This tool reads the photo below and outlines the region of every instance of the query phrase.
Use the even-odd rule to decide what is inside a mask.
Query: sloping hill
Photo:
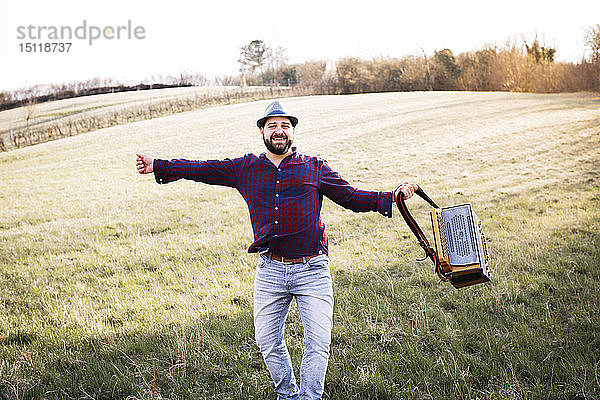
[[[254,86],[242,88],[236,86],[221,86],[217,87],[184,87],[121,92],[79,97],[29,105],[0,112],[0,152],[25,146],[44,142],[108,127],[140,120],[149,119],[210,106],[217,104],[221,105],[254,100],[276,96],[288,96],[298,90],[291,88]]]
[[[515,398],[592,398],[600,396],[597,370],[600,357],[600,270],[600,100],[594,94],[434,93],[430,92],[287,98],[284,102],[300,118],[295,141],[300,151],[321,156],[346,179],[361,189],[390,190],[407,179],[418,183],[441,205],[471,202],[482,219],[489,242],[494,283],[457,290],[446,284],[438,284],[430,264],[414,262],[421,250],[400,218],[387,219],[375,214],[354,214],[326,200],[322,214],[330,239],[335,298],[333,343],[326,388],[330,399]],[[136,151],[164,158],[225,158],[264,150],[255,123],[268,101],[261,101],[210,108],[117,126],[0,154],[0,361],[0,392],[7,398],[111,397],[168,398],[272,398],[272,384],[252,337],[252,286],[256,257],[245,252],[252,238],[246,207],[236,190],[182,181],[161,186],[134,171]],[[286,333],[295,365],[302,356],[302,330],[297,312],[292,311]],[[425,229],[429,225],[426,205],[417,198],[408,204]]]

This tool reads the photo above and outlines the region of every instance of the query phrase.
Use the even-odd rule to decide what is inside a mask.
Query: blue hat
[[[268,118],[273,117],[288,117],[293,127],[295,127],[298,122],[297,118],[289,114],[289,113],[282,104],[278,101],[273,101],[275,102],[270,103],[265,110],[264,116],[257,121],[257,125],[259,128],[263,128]]]

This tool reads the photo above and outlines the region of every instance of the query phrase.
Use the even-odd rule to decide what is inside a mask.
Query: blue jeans
[[[287,399],[320,399],[324,389],[324,382],[330,350],[333,309],[333,290],[328,258],[325,254],[317,256],[304,263],[286,264],[261,255],[256,272],[254,292],[254,320],[256,340],[275,385],[278,400]],[[293,298],[295,298],[304,329],[304,351],[300,371],[300,391],[297,385],[287,347],[284,341],[284,324]]]

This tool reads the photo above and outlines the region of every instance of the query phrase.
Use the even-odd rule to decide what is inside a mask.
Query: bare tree
[[[215,78],[217,83],[218,84],[222,86],[232,86],[241,85],[241,82],[239,77],[232,76],[228,75],[223,75],[225,76],[217,77]]]
[[[268,48],[266,56],[269,66],[270,70],[276,70],[286,65],[288,59],[287,54],[287,50],[281,46],[272,46]]]
[[[26,115],[25,119],[26,121],[26,134],[25,138],[29,145],[33,144],[32,143],[32,135],[30,129],[30,124],[35,114],[36,110],[36,106],[40,92],[39,87],[37,86],[32,86],[28,91],[25,105]]]
[[[597,25],[589,29],[586,34],[586,45],[590,48],[591,52],[591,56],[590,57],[592,62],[596,64],[600,64],[600,24]]]
[[[423,48],[421,46],[421,50],[423,54],[425,67],[426,88],[426,90],[430,91],[434,89],[433,88],[431,80],[431,73],[429,61],[427,56]]]
[[[240,57],[237,62],[241,64],[240,70],[242,77],[242,86],[245,86],[247,72],[254,74],[258,68],[261,73],[263,72],[263,68],[268,56],[269,47],[261,40],[253,40],[247,45],[240,48]]]

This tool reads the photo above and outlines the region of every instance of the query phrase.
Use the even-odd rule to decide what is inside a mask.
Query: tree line
[[[209,80],[203,74],[185,73],[181,72],[178,76],[155,76],[148,82],[143,82],[133,85],[127,85],[117,82],[112,79],[104,79],[96,78],[83,81],[76,81],[68,83],[45,85],[37,85],[27,88],[10,91],[0,91],[0,111],[25,106],[30,107],[33,105],[50,101],[100,94],[179,87],[204,86],[208,84]]]
[[[433,55],[409,56],[398,58],[377,58],[368,60],[352,57],[338,59],[335,63],[320,61],[291,64],[286,63],[280,48],[278,52],[278,58],[272,59],[272,49],[260,40],[253,41],[247,46],[242,47],[239,61],[241,76],[221,77],[221,83],[256,86],[269,85],[309,87],[315,94],[345,94],[370,92],[448,90],[469,91],[501,91],[546,93],[588,91],[600,91],[600,24],[588,30],[586,41],[590,54],[577,63],[555,62],[557,49],[543,45],[536,39],[529,43],[524,41],[522,45],[487,46],[480,50],[455,54],[449,49],[436,50]]]
[[[587,31],[585,40],[589,54],[576,63],[555,62],[557,49],[540,44],[537,38],[529,43],[487,46],[479,50],[455,54],[449,49],[442,49],[430,55],[408,56],[397,58],[382,57],[366,60],[355,57],[347,57],[332,61],[313,61],[289,64],[286,49],[278,46],[270,46],[262,40],[254,40],[240,48],[239,65],[239,75],[228,75],[217,77],[213,83],[206,76],[196,73],[182,73],[178,76],[154,77],[148,82],[130,86],[116,83],[110,79],[97,79],[58,85],[40,86],[14,91],[0,91],[0,110],[30,105],[48,101],[96,94],[171,87],[216,85],[229,86],[275,86],[294,87],[309,94],[342,94],[396,91],[456,90],[461,91],[502,91],[546,93],[588,91],[600,91],[600,23]]]

